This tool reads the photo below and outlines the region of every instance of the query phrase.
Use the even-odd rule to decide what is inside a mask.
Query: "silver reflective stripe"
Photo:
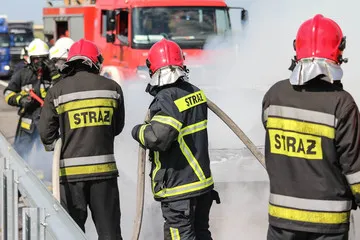
[[[347,180],[349,184],[351,184],[360,183],[360,171],[352,174],[350,174],[346,175]]]
[[[191,125],[182,129],[180,134],[182,135],[180,136],[184,136],[192,133],[197,132],[206,128],[207,128],[207,120],[205,120],[196,124],[192,125]]]
[[[21,117],[21,121],[27,123],[27,124],[31,124],[32,123],[32,119],[26,118],[23,117],[22,119]]]
[[[119,99],[120,95],[116,91],[106,90],[95,90],[91,91],[84,91],[71,93],[59,96],[57,99],[54,99],[54,106],[56,107],[60,105],[61,104],[75,100],[91,99],[96,98],[108,98]]]
[[[12,93],[15,93],[13,91],[7,90],[6,90],[4,94],[5,98],[6,97]]]
[[[29,85],[25,85],[21,87],[21,90],[28,91],[31,89],[33,89],[33,88],[32,84],[27,84]]]
[[[316,211],[339,212],[347,211],[351,210],[352,205],[352,201],[322,200],[308,199],[292,197],[282,195],[274,194],[270,194],[270,197],[269,202],[274,205],[292,208],[308,210]]]
[[[61,168],[75,166],[87,165],[102,164],[107,163],[111,163],[115,162],[115,159],[113,154],[108,154],[110,155],[89,156],[85,157],[81,157],[62,159],[60,161],[60,166]]]
[[[167,188],[160,191],[156,193],[155,194],[156,197],[165,197],[178,195],[183,194],[208,187],[212,185],[213,183],[213,178],[211,177],[203,181],[200,181],[183,185],[172,188]]]
[[[172,126],[174,128],[178,131],[180,131],[183,124],[174,118],[169,116],[155,115],[151,120],[151,121],[155,121]]]
[[[323,124],[333,127],[336,127],[337,123],[338,120],[336,119],[334,115],[317,111],[307,110],[297,108],[282,106],[274,105],[270,105],[264,112],[264,118],[265,122],[267,120],[269,116],[272,116],[288,118],[311,122]]]

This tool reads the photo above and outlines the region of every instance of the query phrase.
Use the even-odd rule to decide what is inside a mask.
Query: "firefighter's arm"
[[[18,71],[12,76],[10,81],[8,85],[5,89],[4,91],[4,95],[6,103],[12,106],[18,106],[22,105],[20,103],[21,98],[28,94],[24,92],[21,92],[21,71]]]
[[[182,116],[175,105],[172,99],[158,99],[153,105],[150,109],[153,113],[155,109],[156,114],[150,119],[149,123],[141,124],[134,127],[132,133],[133,138],[139,142],[140,144],[149,149],[155,151],[166,151],[173,143],[178,137],[180,131],[182,127]]]
[[[268,100],[268,94],[267,92],[264,96],[262,103],[262,115],[261,113],[262,121],[263,125],[266,130],[267,113],[267,108],[268,108],[270,104]]]
[[[360,140],[360,119],[359,112],[358,108],[354,102],[350,106],[346,108],[344,114],[338,121],[338,125],[336,129],[336,134],[335,139],[337,151],[342,169],[344,175],[345,175],[352,192],[355,198],[357,205],[360,206]]]
[[[46,151],[53,151],[55,146],[56,141],[59,137],[59,117],[56,111],[56,109],[53,103],[53,97],[52,99],[51,89],[47,94],[45,98],[41,113],[38,127],[40,136],[43,143]]]
[[[118,102],[118,106],[115,113],[115,136],[121,133],[124,127],[125,123],[125,113],[124,98],[122,90],[120,86],[119,86],[117,90],[117,91],[119,95]]]

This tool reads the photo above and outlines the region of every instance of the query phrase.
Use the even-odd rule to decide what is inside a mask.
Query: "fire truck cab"
[[[72,3],[74,1],[65,0],[63,6],[51,6],[43,9],[44,27],[44,32],[48,39],[56,40],[62,36],[69,36],[75,41],[83,38],[94,41],[101,50],[104,58],[103,69],[101,74],[120,83],[126,79],[142,78],[146,77],[148,72],[145,62],[149,48],[156,42],[165,37],[178,43],[183,50],[186,57],[197,56],[203,53],[203,48],[207,39],[212,36],[224,36],[231,31],[229,12],[224,0],[113,0],[79,1]],[[242,16],[247,11],[243,9]]]

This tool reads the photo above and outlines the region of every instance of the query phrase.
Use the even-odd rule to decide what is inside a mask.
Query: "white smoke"
[[[237,123],[256,145],[262,146],[264,141],[264,132],[261,120],[261,104],[264,93],[275,82],[289,77],[290,73],[287,69],[294,54],[292,43],[298,28],[303,21],[318,13],[334,18],[340,25],[349,39],[345,55],[351,59],[344,67],[344,85],[358,100],[360,95],[358,87],[357,57],[360,37],[356,25],[360,3],[353,0],[342,4],[340,12],[339,1],[333,0],[304,1],[268,0],[227,0],[230,5],[245,7],[249,13],[248,22],[241,22],[239,11],[235,10],[231,12],[232,25],[235,26],[235,37],[224,40],[215,39],[207,44],[206,49],[213,50],[212,55],[197,59],[186,59],[190,72],[190,81],[204,89],[206,95],[218,105]],[[219,192],[222,201],[221,205],[213,204],[210,221],[212,234],[214,239],[257,239],[265,239],[267,230],[268,177],[260,165],[252,156],[241,148],[245,147],[224,124],[209,112],[209,143],[211,150],[212,169],[216,188]],[[115,149],[120,176],[119,180],[121,202],[123,239],[130,239],[135,209],[136,189],[137,151],[138,145],[131,137],[131,130],[134,125],[142,122],[151,98],[144,90],[147,84],[141,81],[125,82],[123,86],[126,105],[126,123],[124,131],[116,140]],[[154,240],[162,239],[162,220],[159,204],[153,201],[148,184],[141,239]],[[97,239],[96,232],[91,224],[87,224],[89,239]],[[210,63],[209,67],[202,65],[205,60]],[[196,70],[196,65],[202,66]],[[202,71],[201,75],[195,71]],[[148,175],[149,168],[145,171]]]

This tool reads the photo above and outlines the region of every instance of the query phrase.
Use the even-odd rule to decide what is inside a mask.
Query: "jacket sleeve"
[[[138,141],[142,145],[147,148],[154,151],[164,151],[168,150],[173,143],[177,138],[182,127],[183,122],[182,115],[174,103],[170,96],[161,96],[161,98],[156,99],[151,106],[150,110],[153,116],[148,123],[142,124],[135,126],[132,132],[134,139]]]
[[[24,91],[24,93],[21,92],[21,72],[23,71],[17,71],[11,78],[11,79],[8,85],[5,89],[4,91],[4,95],[6,103],[12,106],[20,106],[19,103],[20,100],[23,95],[26,95]]]
[[[360,120],[359,111],[357,106],[354,102],[349,106],[348,106],[344,112],[343,116],[339,117],[338,124],[336,130],[336,135],[335,139],[337,151],[339,158],[341,167],[350,187],[355,198],[355,201],[359,207],[360,205]]]
[[[117,91],[119,95],[118,104],[117,104],[118,106],[114,115],[115,115],[115,136],[119,135],[122,131],[124,127],[125,123],[125,113],[124,98],[122,90],[120,86],[119,85]]]
[[[44,101],[44,105],[43,105],[38,126],[39,132],[41,139],[41,140],[45,147],[46,151],[53,151],[55,146],[56,141],[59,137],[59,117],[57,113],[53,102],[53,98],[50,90],[47,94]]]
[[[269,101],[268,100],[268,92],[264,95],[262,103],[262,111],[261,115],[262,119],[263,127],[266,129],[267,115],[267,109],[270,105]]]

